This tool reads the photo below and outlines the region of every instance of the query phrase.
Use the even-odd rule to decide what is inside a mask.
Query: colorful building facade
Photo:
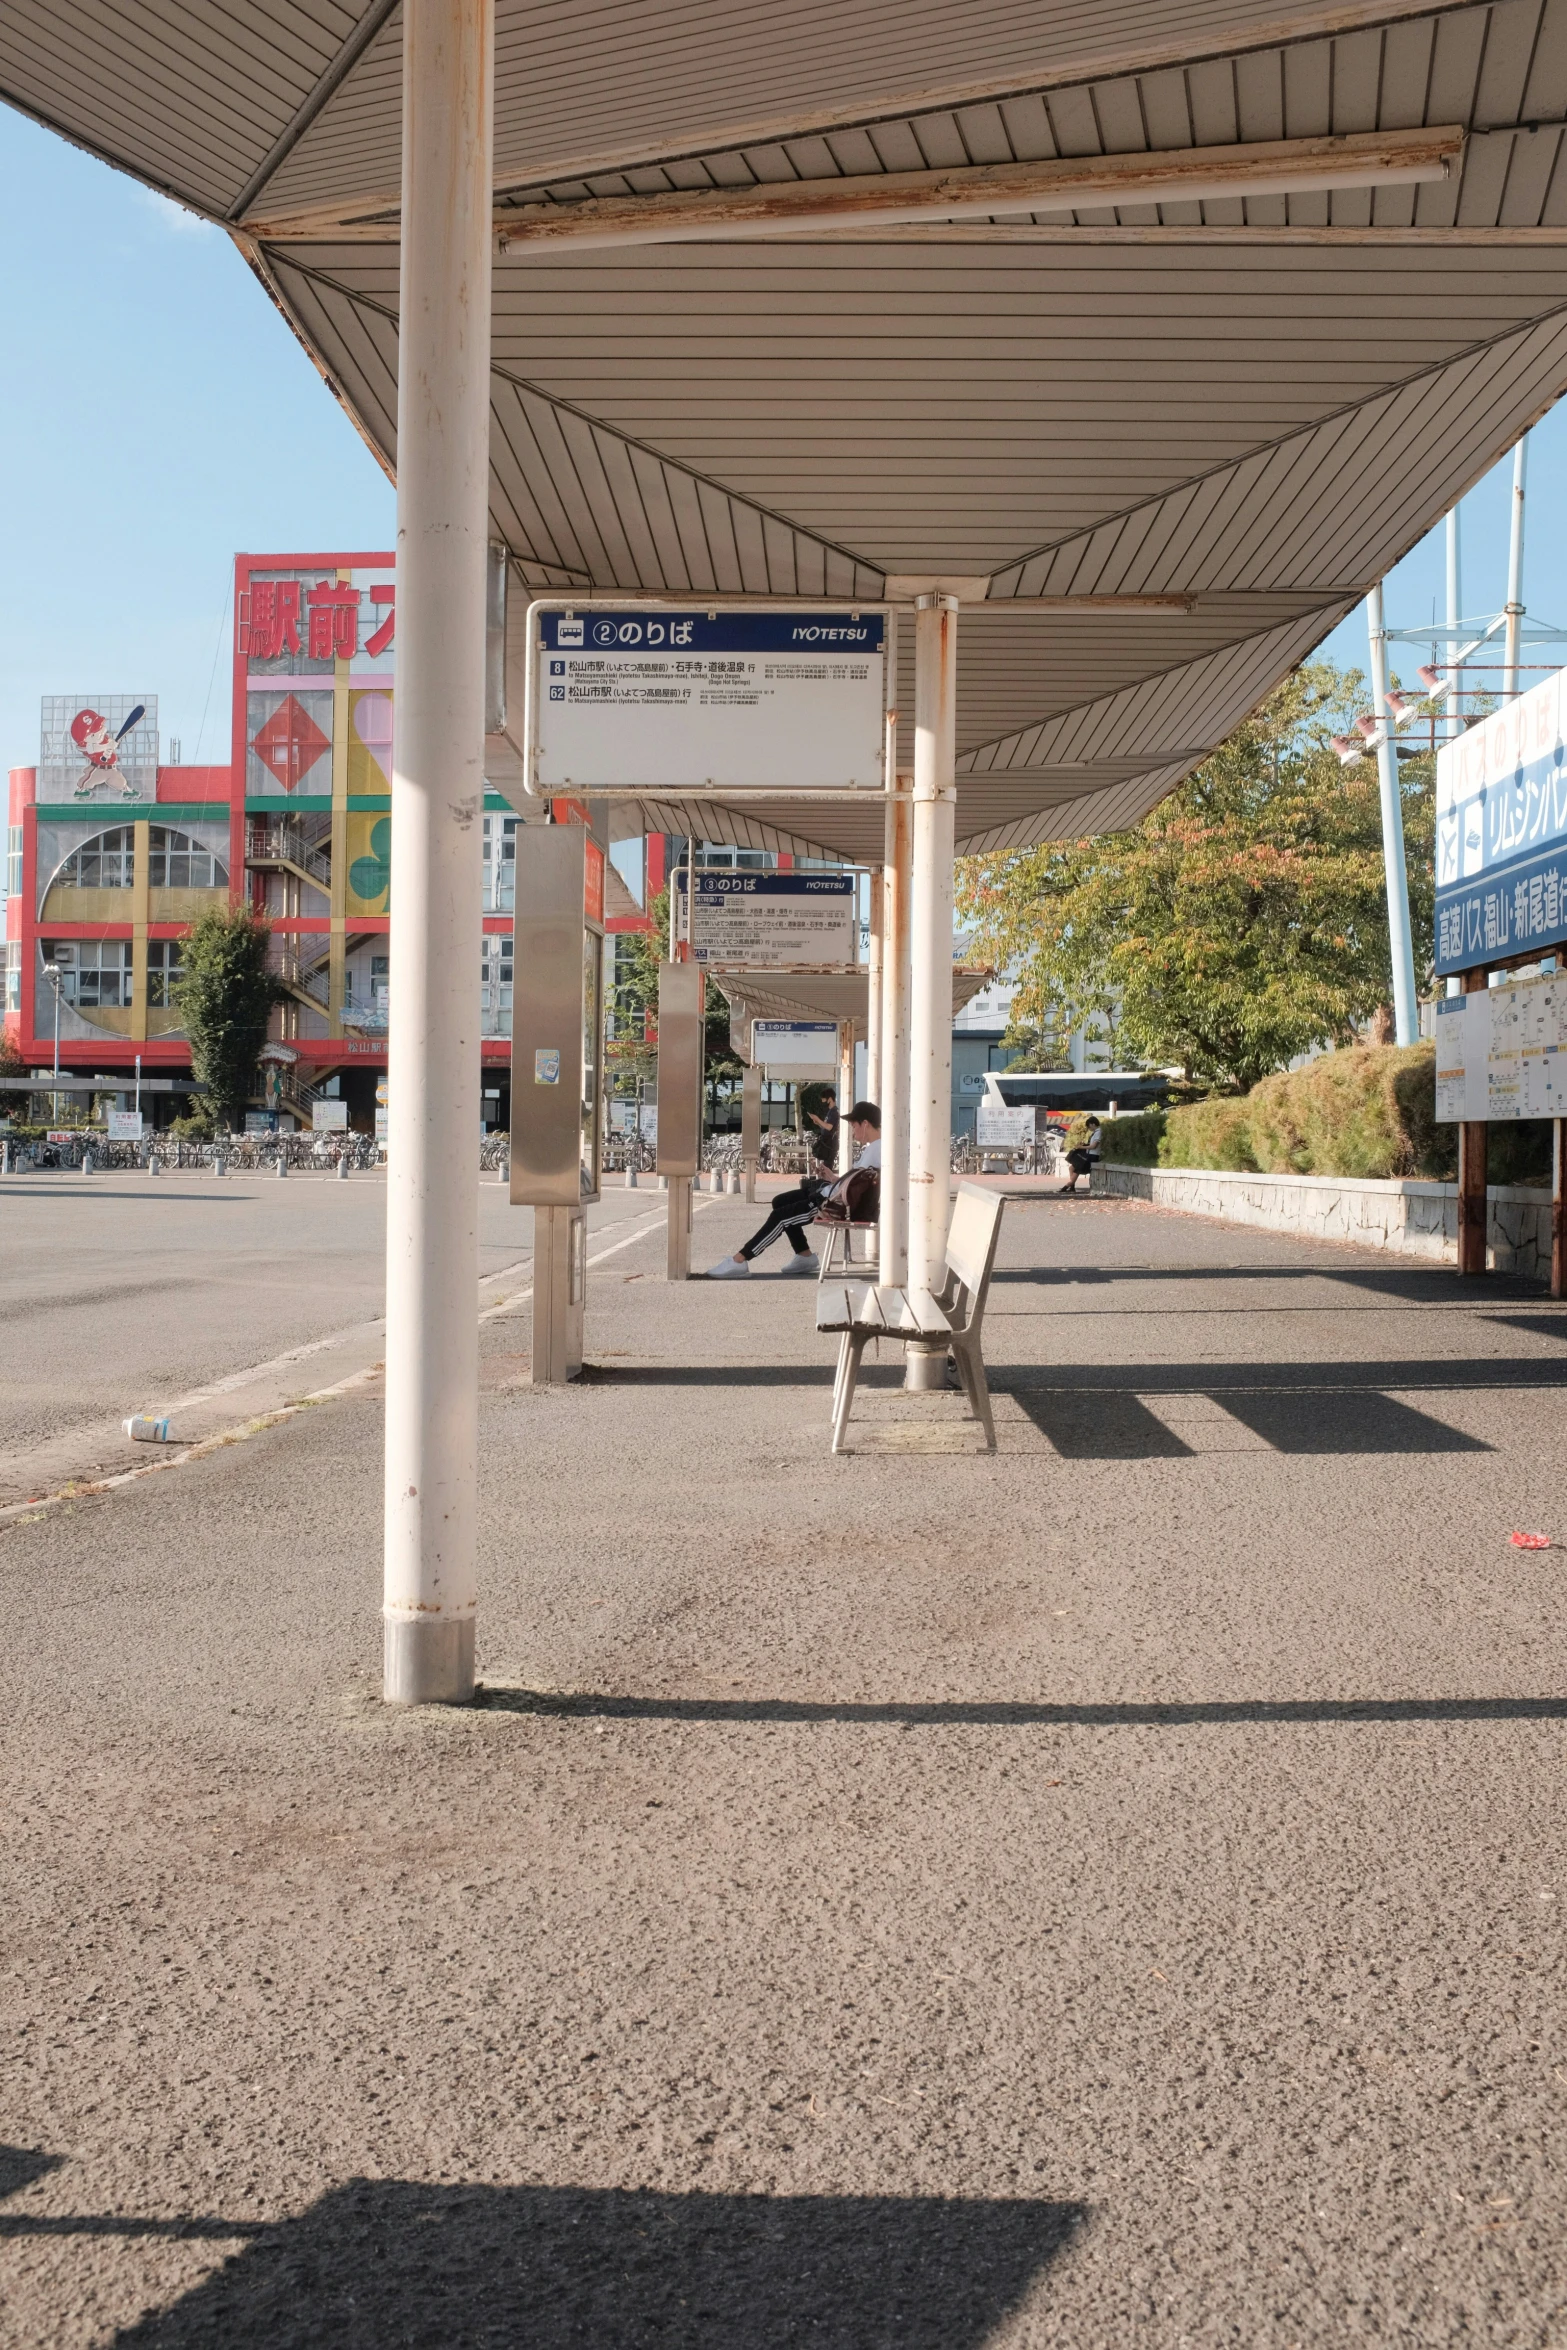
[[[272,1017],[267,1090],[256,1097],[305,1123],[322,1088],[347,1098],[351,1125],[369,1131],[386,1066],[390,954],[391,766],[396,690],[396,589],[392,554],[238,556],[235,570],[231,762],[226,766],[158,765],[144,713],[127,735],[113,699],[47,714],[40,765],[11,770],[5,972],[6,1029],[28,1067],[53,1067],[58,1020],[60,1069],[78,1075],[188,1074],[189,1049],[171,1000],[186,932],[205,906],[246,900],[271,924],[271,956],[283,999]],[[483,935],[478,987],[486,1120],[504,1124],[509,1090],[516,815],[501,794],[487,788],[483,814]],[[115,742],[139,745],[139,760],[113,758]]]

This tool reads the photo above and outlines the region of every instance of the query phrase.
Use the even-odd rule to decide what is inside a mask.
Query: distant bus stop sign
[[[538,794],[597,794],[709,788],[781,794],[808,788],[880,789],[884,782],[889,620],[885,607],[629,606],[560,599],[529,606],[528,787]]]
[[[754,1019],[751,1030],[751,1059],[775,1081],[796,1083],[829,1081],[837,1075],[840,1050],[840,1034],[836,1023]]]
[[[687,872],[677,872],[677,937],[690,941],[692,959],[700,963],[773,968],[818,964],[847,964],[856,961],[857,878],[852,874],[706,872],[697,870],[693,926]]]

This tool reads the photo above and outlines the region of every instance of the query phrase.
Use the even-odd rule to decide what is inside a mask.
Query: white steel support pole
[[[1518,694],[1520,683],[1519,669],[1521,622],[1524,614],[1523,574],[1526,484],[1528,437],[1526,433],[1515,448],[1511,503],[1504,664],[1504,694],[1508,699]]]
[[[1382,590],[1379,583],[1368,595],[1367,606],[1371,677],[1374,706],[1382,718],[1377,749],[1396,1037],[1399,1046],[1414,1044],[1418,1038],[1418,1007],[1413,959],[1407,871],[1394,729],[1387,708],[1388,681]]]
[[[1456,658],[1460,641],[1457,634],[1462,617],[1461,515],[1456,503],[1446,516],[1446,577],[1447,669],[1449,688],[1446,705],[1448,716],[1447,740],[1456,740],[1465,730],[1463,715],[1463,666]],[[1460,974],[1451,974],[1445,982],[1446,995],[1453,996],[1462,993],[1462,980]]]
[[[1464,732],[1461,701],[1462,669],[1455,659],[1459,641],[1456,633],[1462,620],[1461,552],[1461,521],[1459,509],[1455,504],[1446,517],[1445,551],[1446,561],[1446,623],[1448,631],[1448,656],[1447,669],[1450,682],[1447,700],[1450,739]]]
[[[837,1134],[837,1167],[840,1174],[847,1173],[852,1166],[855,1148],[849,1127],[849,1111],[854,1101],[854,1034],[852,1019],[839,1024],[839,1064],[837,1085],[839,1118]]]
[[[868,883],[867,1005],[865,1081],[866,1099],[880,1104],[882,1095],[882,930],[885,892],[882,871],[873,868]]]
[[[936,594],[917,599],[915,618],[915,723],[911,929],[912,967],[910,1035],[908,1280],[910,1288],[939,1289],[943,1284],[950,1202],[953,865],[955,850],[955,703],[958,606],[954,597]],[[906,1384],[914,1389],[943,1383],[945,1346],[928,1351],[909,1346]]]
[[[879,1282],[902,1287],[908,1276],[908,1132],[911,963],[910,944],[913,814],[908,794],[912,779],[889,764],[889,797],[886,811],[883,880],[883,982],[880,1222]]]
[[[404,0],[402,216],[397,474],[398,710],[393,769],[387,1258],[384,1696],[391,1703],[466,1702],[473,1696],[476,1589],[478,1170],[482,802],[485,692],[493,102],[493,0]]]

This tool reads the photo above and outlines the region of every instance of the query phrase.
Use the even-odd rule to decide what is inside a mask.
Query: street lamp
[[[57,946],[45,964],[45,974],[51,985],[54,997],[54,1045],[53,1070],[56,1086],[53,1096],[55,1122],[58,1127],[60,1117],[58,1095],[58,1084],[60,1073],[60,1028],[63,972],[74,963],[74,948]]]

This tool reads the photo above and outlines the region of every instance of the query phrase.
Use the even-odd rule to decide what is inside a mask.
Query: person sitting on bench
[[[752,1261],[784,1231],[788,1234],[793,1255],[783,1269],[784,1276],[817,1276],[820,1261],[805,1239],[802,1228],[818,1215],[824,1203],[847,1186],[848,1176],[826,1181],[812,1180],[775,1198],[763,1225],[735,1254],[709,1269],[708,1279],[748,1278]],[[873,1102],[855,1102],[847,1117],[858,1154],[854,1171],[880,1168],[880,1111]]]
[[[1100,1153],[1100,1121],[1091,1115],[1087,1120],[1082,1141],[1066,1153],[1066,1164],[1071,1171],[1069,1181],[1060,1187],[1060,1196],[1074,1196],[1079,1177],[1091,1177],[1093,1168],[1098,1161]]]

